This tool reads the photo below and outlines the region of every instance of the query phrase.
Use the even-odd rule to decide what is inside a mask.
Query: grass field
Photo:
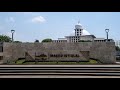
[[[25,60],[17,60],[16,62],[12,62],[9,64],[18,64],[31,65],[35,64],[40,65],[46,65],[44,64],[49,65],[57,65],[55,64],[60,65],[73,65],[71,64],[75,65],[86,64],[98,64],[98,62],[94,60],[89,60],[89,62],[25,62]]]

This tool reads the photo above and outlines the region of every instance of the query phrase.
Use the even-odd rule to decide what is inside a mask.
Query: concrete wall
[[[78,58],[73,58],[69,57],[65,58],[66,57],[60,58],[49,58],[49,60],[62,60],[60,59],[65,60],[89,60],[89,58],[93,58],[98,59],[102,62],[105,63],[114,63],[116,62],[115,53],[116,53],[115,50],[115,43],[113,42],[86,42],[70,43],[66,43],[68,42],[62,43],[55,43],[52,42],[48,43],[4,43],[3,46],[3,56],[4,60],[17,60],[19,58],[24,58],[25,56],[25,52],[28,52],[34,59],[35,57],[35,52],[37,53],[41,53],[41,54],[43,53],[48,55],[49,54],[79,54],[80,57]],[[85,52],[90,52],[86,54],[89,56],[84,56],[82,52],[84,51]]]
[[[101,62],[106,63],[115,63],[116,61],[116,56],[115,43],[113,42],[94,42],[91,48],[90,49],[90,58],[92,58],[99,59]]]

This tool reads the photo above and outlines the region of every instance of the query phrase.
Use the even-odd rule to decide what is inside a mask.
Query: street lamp
[[[108,35],[109,29],[105,29],[105,31],[107,35],[107,42],[108,40]]]
[[[12,43],[13,41],[13,35],[15,31],[16,30],[11,30],[12,36]]]

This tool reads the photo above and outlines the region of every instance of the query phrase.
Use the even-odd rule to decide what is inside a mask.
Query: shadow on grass
[[[26,62],[24,58],[23,60],[17,60],[13,62],[9,63],[10,64],[24,65],[84,65],[97,64],[101,64],[99,63],[95,60],[91,60],[91,59],[87,62],[54,62],[56,61],[52,62]]]

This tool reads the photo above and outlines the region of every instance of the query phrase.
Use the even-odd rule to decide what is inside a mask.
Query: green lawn
[[[18,60],[17,59],[16,64],[21,64],[26,61],[24,60]]]
[[[35,64],[78,64],[75,62],[38,62]]]
[[[52,65],[56,65],[54,64],[61,65],[65,65],[63,64],[67,65],[71,65],[71,64],[75,65],[88,64],[98,64],[98,62],[94,60],[90,60],[89,62],[25,62],[25,60],[17,60],[16,63],[14,62],[9,63],[12,64],[26,64],[24,65],[30,64],[28,65],[32,64],[43,65],[41,64],[45,65],[43,64]]]

